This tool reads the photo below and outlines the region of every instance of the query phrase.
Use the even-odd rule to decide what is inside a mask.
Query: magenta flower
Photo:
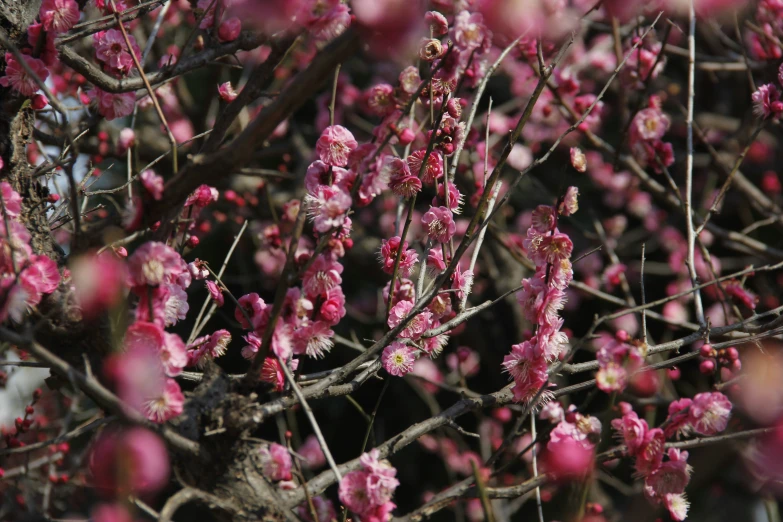
[[[98,490],[111,497],[116,493],[143,495],[151,495],[165,487],[169,477],[169,460],[166,448],[160,437],[151,431],[140,427],[132,427],[127,429],[117,430],[106,430],[102,432],[92,447],[89,458],[89,466],[93,481]]]
[[[383,367],[390,375],[401,377],[412,371],[416,357],[416,349],[396,341],[384,349],[381,359]]]
[[[257,293],[251,293],[237,299],[239,304],[245,312],[244,314],[238,306],[235,310],[234,317],[245,329],[261,329],[265,328],[268,317],[271,311],[262,298]],[[248,324],[245,314],[249,317],[253,324]]]
[[[56,33],[62,33],[67,31],[73,27],[79,20],[80,15],[79,11],[79,7],[75,0],[44,0],[39,10],[39,16],[46,30]]]
[[[362,469],[349,472],[343,478],[339,486],[339,499],[350,510],[358,515],[361,520],[369,522],[389,520],[391,510],[396,506],[390,501],[400,482],[395,478],[396,471],[387,460],[378,460],[379,453],[376,448],[367,453],[363,454],[360,458]]]
[[[403,338],[418,339],[429,327],[432,313],[425,309],[411,319],[398,335]],[[389,313],[389,317],[387,323],[390,328],[395,328],[407,318],[411,310],[414,306],[414,303],[410,301],[400,301],[393,306]]]
[[[230,81],[219,85],[218,89],[218,93],[221,99],[226,102],[231,102],[235,100],[238,95],[237,91],[233,87]]]
[[[147,398],[143,406],[143,412],[148,419],[157,423],[162,423],[181,414],[183,410],[185,398],[178,384],[174,379],[168,378],[165,382],[162,390],[153,396]]]
[[[306,459],[304,463],[310,470],[316,470],[322,467],[326,464],[326,459],[320,444],[314,435],[309,435],[301,446],[297,449],[297,453],[301,455]]]
[[[127,45],[121,31],[114,29],[110,29],[106,31],[101,31],[93,35],[93,39],[96,51],[96,57],[108,67],[115,70],[121,74],[128,74],[134,66],[133,58],[128,50]],[[137,57],[141,57],[141,52],[133,36],[127,35],[134,53]]]
[[[323,301],[319,310],[319,317],[331,326],[338,324],[341,319],[346,315],[345,302],[345,297],[341,288],[337,286],[325,292],[322,296]]]
[[[575,170],[581,173],[586,172],[587,168],[587,164],[585,155],[583,151],[577,147],[570,147],[570,155],[571,163]]]
[[[341,274],[343,270],[343,266],[339,263],[323,255],[319,255],[304,274],[303,279],[303,289],[307,295],[314,296],[321,294],[341,284],[342,282]]]
[[[645,495],[649,498],[658,501],[664,500],[668,494],[678,495],[684,493],[686,487],[690,479],[692,468],[687,464],[688,452],[682,451],[674,448],[668,449],[668,456],[669,460],[664,463],[645,477]]]
[[[439,12],[435,11],[428,11],[425,15],[425,20],[428,24],[433,34],[439,36],[445,35],[448,31],[448,24],[447,20],[445,16]]]
[[[164,181],[162,177],[154,173],[154,171],[148,169],[142,172],[139,176],[141,183],[154,200],[158,201],[162,198],[164,185]]]
[[[42,60],[25,55],[23,58],[35,74],[35,76],[28,74],[24,67],[17,61],[13,54],[6,52],[5,57],[6,65],[5,76],[0,77],[0,85],[12,88],[24,96],[31,97],[40,89],[34,78],[44,81],[48,78],[49,72]]]
[[[514,381],[513,391],[515,402],[528,402],[538,395],[542,387],[548,382],[546,359],[538,353],[537,347],[528,340],[520,344],[513,345],[511,353],[505,356],[503,364],[504,370],[508,372]],[[551,397],[551,392],[543,391],[538,398],[542,402],[547,402]]]
[[[242,24],[240,19],[236,17],[232,17],[222,22],[218,29],[218,39],[222,42],[231,42],[237,39],[241,32]]]
[[[123,345],[128,352],[139,351],[148,351],[158,355],[164,372],[170,377],[179,375],[188,362],[187,352],[184,344],[178,335],[165,332],[158,324],[147,322],[136,322],[130,326],[126,332]]]
[[[187,272],[187,266],[178,253],[166,244],[158,242],[147,242],[137,249],[128,260],[128,266],[130,274],[129,284],[133,286],[158,285],[165,283],[175,283],[177,279],[183,272]]]
[[[259,451],[261,464],[262,473],[268,480],[272,481],[291,480],[292,459],[287,449],[283,446],[277,443],[273,443],[267,446],[263,446]]]
[[[491,44],[492,34],[484,24],[483,16],[479,13],[471,13],[467,11],[462,11],[455,17],[453,27],[451,31],[455,45],[468,54],[473,51],[483,47],[489,48]]]
[[[305,354],[312,358],[323,358],[327,352],[329,352],[333,346],[332,338],[334,334],[327,323],[321,321],[317,321],[305,326],[301,327],[293,333],[294,354]]]
[[[772,117],[778,117],[783,110],[783,102],[780,101],[780,92],[776,86],[772,84],[765,84],[758,87],[756,91],[752,94],[753,108],[754,114],[761,119],[766,119]]]
[[[218,307],[222,307],[225,301],[222,290],[215,281],[207,280],[206,283],[206,287],[209,293],[212,300]]]
[[[136,99],[134,93],[120,93],[116,94],[103,91],[96,87],[89,93],[92,98],[96,100],[98,112],[108,121],[123,117],[128,116],[132,113],[136,103]]]
[[[219,194],[218,190],[205,184],[202,184],[188,197],[185,203],[186,207],[193,205],[193,206],[202,208],[207,206],[211,203],[215,202],[219,199]]]
[[[309,194],[305,197],[308,208],[308,213],[313,221],[315,230],[320,233],[326,233],[332,230],[342,227],[346,220],[346,214],[350,207],[352,202],[350,195],[340,188],[336,186],[332,187],[320,186],[314,194]]]
[[[665,438],[663,431],[659,428],[655,428],[649,430],[645,433],[638,450],[636,454],[635,467],[638,474],[642,476],[646,476],[656,469],[660,467],[663,458]]]
[[[401,239],[398,235],[387,240],[382,240],[380,256],[383,271],[388,274],[392,274]],[[400,260],[398,272],[402,277],[408,277],[412,272],[414,266],[418,260],[418,255],[415,250],[407,248],[408,246],[407,240],[402,246],[403,250]]]
[[[456,225],[454,221],[452,212],[446,207],[441,206],[439,207],[432,207],[426,212],[422,218],[422,222],[427,232],[428,237],[434,241],[442,243],[447,243],[453,236],[456,231]]]
[[[353,135],[348,129],[339,125],[334,125],[326,128],[316,143],[316,149],[321,160],[328,165],[343,167],[348,164],[348,156],[350,152],[357,148],[358,144]]]
[[[649,429],[646,421],[638,418],[638,415],[633,411],[628,403],[620,403],[621,408],[624,412],[621,418],[615,419],[611,421],[611,425],[617,432],[618,437],[625,446],[628,454],[634,456],[639,452],[645,439],[646,434]]]
[[[0,184],[0,195],[2,198],[6,215],[11,218],[16,218],[21,214],[22,206],[22,198],[11,186],[7,181],[2,181]],[[0,169],[3,167],[0,164]]]
[[[691,425],[696,433],[707,436],[716,434],[725,430],[731,413],[732,405],[726,396],[719,392],[706,392],[697,394],[694,398],[689,410],[689,420]]]
[[[578,211],[578,194],[579,196],[578,188],[574,186],[570,186],[567,190],[563,200],[559,209],[558,209],[560,214],[566,216],[571,215]]]
[[[77,302],[85,318],[91,318],[114,305],[121,296],[127,277],[125,264],[110,252],[105,252],[100,255],[88,254],[81,256],[70,261],[69,265],[71,280]]]

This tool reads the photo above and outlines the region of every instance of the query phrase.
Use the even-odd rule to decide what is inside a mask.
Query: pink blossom
[[[193,205],[193,206],[202,208],[208,206],[209,204],[218,200],[219,194],[218,190],[205,184],[202,184],[188,197],[185,203],[186,207]]]
[[[441,389],[436,385],[443,382],[443,376],[437,365],[429,358],[425,357],[421,357],[414,362],[411,372],[414,375],[421,378],[423,380],[419,383],[427,393],[434,394],[436,393]]]
[[[143,411],[146,417],[150,420],[157,423],[162,423],[181,414],[183,410],[185,399],[178,384],[174,379],[168,378],[165,382],[162,390],[157,394],[148,398],[143,406]]]
[[[164,372],[171,377],[179,375],[188,362],[188,358],[184,344],[178,335],[165,332],[160,326],[154,323],[140,321],[131,325],[126,332],[124,340],[124,346],[127,351],[147,350],[159,356]]]
[[[277,443],[273,443],[262,447],[259,452],[263,475],[271,481],[291,480],[292,459],[287,449],[283,446]]]
[[[121,155],[126,153],[128,149],[135,145],[136,141],[136,136],[134,130],[126,127],[120,131],[118,138],[117,147],[117,154]]]
[[[108,121],[127,116],[132,113],[136,103],[136,99],[134,93],[110,93],[103,91],[96,87],[90,91],[90,96],[97,101],[97,108],[99,113]]]
[[[133,58],[128,50],[126,42],[121,32],[116,29],[110,29],[106,31],[101,31],[93,35],[93,37],[97,58],[106,64],[109,68],[113,69],[122,74],[128,74],[134,66]],[[133,35],[127,35],[134,53],[138,58],[142,55]]]
[[[492,38],[492,34],[483,23],[483,16],[479,13],[471,13],[467,11],[462,11],[455,17],[452,29],[451,34],[456,46],[461,50],[469,53],[482,47],[489,48]]]
[[[345,192],[349,192],[349,186],[355,177],[355,173],[351,173],[343,168],[330,166],[319,160],[316,160],[308,166],[305,176],[305,187],[308,193],[315,195],[318,192],[319,188],[337,185],[341,186]]]
[[[780,99],[780,92],[776,86],[772,84],[760,85],[752,95],[753,107],[754,114],[761,119],[766,119],[772,117],[779,117],[783,109],[783,103]]]
[[[315,39],[320,42],[325,42],[334,39],[345,31],[351,25],[351,18],[348,6],[338,0],[322,0],[317,2],[307,3],[303,6],[304,12],[301,17],[301,23],[309,30],[309,34]]]
[[[667,494],[664,499],[664,503],[668,511],[671,518],[676,521],[684,521],[687,515],[690,505],[683,494]]]
[[[329,352],[333,346],[332,338],[334,334],[327,323],[320,321],[316,321],[299,328],[293,334],[294,354],[305,354],[312,358],[323,358],[327,352]]]
[[[335,187],[319,186],[314,194],[308,194],[305,200],[308,206],[308,213],[314,223],[314,229],[318,232],[323,234],[335,229],[342,227],[346,220],[346,213],[350,208],[352,201],[351,196],[339,187]]]
[[[382,265],[382,270],[389,275],[393,273],[395,263],[401,239],[398,235],[387,240],[382,240],[380,254],[380,258]],[[407,248],[409,243],[405,241],[402,246],[403,251],[401,256],[398,270],[398,274],[403,277],[408,277],[413,272],[413,268],[418,260],[418,255],[415,250]]]
[[[448,31],[448,23],[444,15],[436,11],[428,11],[425,15],[425,21],[428,23],[431,30],[434,35],[439,36],[445,35]]]
[[[246,312],[244,314],[238,306],[235,310],[234,317],[245,329],[263,329],[266,325],[269,314],[271,311],[262,298],[257,293],[251,293],[237,299],[240,307]],[[249,317],[253,324],[248,324],[245,314]]]
[[[39,12],[39,16],[46,30],[56,33],[62,33],[67,31],[73,27],[78,21],[80,16],[79,7],[75,0],[44,0],[41,5]]]
[[[579,196],[578,188],[574,186],[570,186],[567,190],[559,209],[559,213],[565,216],[569,216],[573,214],[578,211],[578,194]]]
[[[239,18],[233,17],[222,22],[218,29],[218,39],[222,42],[230,42],[236,40],[239,36],[241,32],[241,28],[242,24]]]
[[[125,265],[109,251],[98,255],[92,253],[81,256],[72,260],[69,265],[72,285],[76,299],[83,315],[87,318],[92,318],[114,305],[120,297],[127,277]]]
[[[222,288],[218,286],[218,284],[210,280],[206,280],[206,287],[209,293],[212,300],[218,307],[223,307],[225,300],[223,294]]]
[[[151,431],[138,426],[119,430],[104,430],[93,445],[89,457],[89,467],[95,486],[109,497],[117,493],[130,493],[138,495],[148,495],[153,494],[165,487],[169,477],[169,460],[166,448],[160,437]]]
[[[314,435],[309,435],[305,440],[303,444],[298,448],[297,453],[301,455],[305,458],[304,464],[311,470],[316,470],[322,467],[326,464],[325,456],[319,442]]]
[[[187,270],[187,266],[178,253],[166,244],[158,242],[147,242],[137,249],[128,259],[129,277],[130,286],[159,285],[165,283],[175,283],[180,275]]]
[[[230,81],[219,85],[218,90],[219,95],[222,100],[229,103],[233,101],[237,98],[238,94],[233,87]]]
[[[581,173],[586,172],[587,168],[587,164],[585,155],[583,151],[577,147],[570,147],[570,155],[571,163],[575,170]]]
[[[722,432],[726,428],[732,407],[731,403],[726,396],[719,392],[698,393],[694,398],[689,410],[689,421],[695,432],[701,435],[709,436]]]
[[[357,148],[358,144],[349,130],[339,125],[333,125],[325,129],[316,144],[316,149],[320,157],[321,161],[329,165],[341,167],[347,165],[350,152]]]
[[[303,289],[307,295],[314,296],[321,294],[341,284],[342,280],[340,275],[343,271],[343,266],[339,263],[323,255],[319,255],[306,271],[303,277]]]
[[[646,493],[657,500],[664,500],[666,496],[671,494],[678,495],[684,493],[686,487],[689,481],[692,468],[687,464],[688,452],[683,452],[674,448],[668,450],[669,460],[664,463],[645,477],[645,483]]]
[[[40,57],[44,64],[50,67],[55,66],[58,62],[58,51],[55,45],[55,41],[56,33],[45,30],[42,23],[31,23],[27,29],[27,40],[29,45],[34,48],[38,48],[38,42],[43,41]]]
[[[204,336],[197,339],[190,346],[187,354],[188,358],[188,365],[203,368],[205,364],[208,360],[213,360],[225,354],[232,339],[231,335],[226,329],[221,329],[208,336]]]
[[[547,445],[547,449],[542,458],[542,467],[547,472],[553,474],[558,480],[582,478],[592,470],[594,459],[594,449],[592,445],[585,445],[570,437],[565,437],[556,441],[551,440]]]
[[[616,430],[621,441],[625,444],[628,454],[634,456],[640,451],[646,435],[649,430],[646,421],[638,418],[638,416],[627,403],[620,403],[621,408],[625,407],[625,412],[621,418],[612,420],[611,425]]]
[[[546,360],[538,352],[535,345],[528,341],[512,346],[511,353],[505,356],[503,363],[504,370],[508,372],[514,381],[513,391],[515,402],[528,402],[532,400],[538,395],[540,401],[545,402],[551,397],[551,393],[544,391],[538,394],[548,381]]]
[[[24,55],[23,58],[27,63],[35,74],[35,77],[28,74],[26,70],[11,53],[7,52],[5,56],[6,65],[5,76],[0,77],[0,85],[14,89],[24,96],[31,97],[40,89],[34,78],[44,81],[48,78],[49,72],[44,63],[39,59]]]
[[[635,468],[638,474],[645,477],[660,466],[663,458],[665,437],[663,431],[659,428],[655,428],[649,430],[645,433],[638,450],[636,453]]]
[[[445,207],[442,206],[438,207],[430,207],[429,211],[425,213],[422,219],[422,223],[426,229],[429,238],[437,242],[446,243],[451,239],[456,231],[456,224],[454,223],[452,211]]]
[[[22,198],[11,186],[7,181],[2,181],[0,184],[0,196],[2,199],[6,215],[11,218],[16,218],[21,214],[22,206]]]
[[[668,408],[668,417],[663,426],[664,431],[667,438],[675,436],[685,435],[689,434],[692,430],[689,417],[689,409],[692,403],[691,399],[687,398],[682,399],[671,402]]]
[[[322,296],[323,301],[319,310],[319,316],[331,326],[335,325],[346,315],[345,302],[345,297],[341,288],[337,286],[325,292]]]
[[[162,177],[154,173],[154,171],[148,169],[142,172],[139,176],[142,184],[154,200],[158,201],[162,198],[164,186],[164,181]]]
[[[443,160],[440,153],[436,150],[433,150],[427,160],[426,167],[422,169],[423,160],[426,154],[426,149],[420,149],[411,153],[406,159],[409,168],[411,173],[419,177],[423,184],[432,185],[443,176]]]
[[[412,318],[398,334],[400,337],[413,339],[417,339],[426,331],[429,326],[432,313],[425,309]],[[414,306],[413,302],[403,300],[394,305],[390,311],[387,323],[390,328],[394,328],[406,320]]]
[[[36,255],[30,258],[28,266],[22,273],[21,278],[38,293],[43,294],[49,294],[55,291],[58,287],[61,279],[59,270],[55,261],[46,256]]]
[[[390,375],[401,377],[412,371],[416,357],[416,353],[415,349],[399,342],[395,341],[384,349],[381,359],[383,367]]]

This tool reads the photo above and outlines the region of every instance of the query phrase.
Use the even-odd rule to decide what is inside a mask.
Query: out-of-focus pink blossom
[[[0,85],[12,88],[24,96],[32,97],[40,88],[34,77],[44,82],[49,76],[49,72],[44,62],[38,59],[25,55],[23,59],[35,74],[35,77],[29,74],[25,69],[9,51],[5,55],[6,67],[4,76],[0,78]]]
[[[241,32],[241,28],[242,24],[240,19],[236,17],[232,17],[222,22],[218,29],[218,37],[221,42],[230,42],[236,40],[239,36]]]
[[[154,200],[158,201],[162,198],[164,186],[164,181],[162,177],[158,175],[153,171],[148,169],[142,172],[139,176],[141,183]]]
[[[262,447],[259,452],[263,475],[271,481],[290,480],[291,476],[292,461],[291,456],[285,447],[277,443],[273,443]]]
[[[47,31],[51,31],[55,33],[62,33],[67,31],[73,27],[78,21],[80,16],[79,7],[75,0],[44,0],[41,5],[39,12],[40,19]]]
[[[93,480],[99,491],[109,496],[119,493],[143,495],[153,494],[162,489],[168,483],[169,471],[169,459],[165,445],[158,435],[144,428],[134,427],[126,429],[103,431],[90,451],[89,465]]]

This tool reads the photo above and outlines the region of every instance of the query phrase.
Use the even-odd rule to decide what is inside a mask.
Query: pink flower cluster
[[[670,126],[670,118],[661,110],[661,100],[652,95],[649,101],[649,107],[640,111],[633,118],[629,131],[629,146],[634,156],[641,166],[645,167],[649,165],[653,167],[654,171],[660,173],[663,167],[671,166],[674,162],[674,156],[671,143],[662,141],[662,137],[668,130]]]
[[[778,120],[783,114],[783,100],[781,100],[781,91],[779,87],[772,83],[760,85],[752,95],[753,109],[754,113],[758,118],[763,119],[772,118]],[[783,87],[783,63],[779,68],[778,81]]]
[[[546,417],[556,424],[550,433],[550,439],[546,446],[546,451],[542,456],[542,466],[547,472],[551,473],[559,480],[567,480],[583,477],[591,471],[593,466],[596,446],[600,439],[602,424],[597,418],[580,414],[573,405],[565,413],[558,403],[553,401],[547,405],[548,409],[542,411],[542,417],[546,410]],[[554,408],[549,406],[553,404]]]
[[[666,438],[694,432],[703,435],[713,435],[726,429],[731,410],[731,403],[721,392],[698,393],[692,400],[685,398],[671,403],[669,407],[669,416],[660,428],[650,428],[644,419],[640,419],[629,403],[620,402],[621,417],[612,421],[612,426],[625,446],[627,455],[635,458],[635,468],[638,475],[644,479],[644,494],[652,503],[665,505],[674,520],[685,520],[689,505],[685,497],[684,492],[690,478],[691,468],[687,463],[688,453],[673,448],[668,450],[668,460],[664,463],[665,445]]]
[[[7,221],[7,226],[0,226],[0,322],[10,321],[20,325],[30,310],[39,304],[45,295],[54,293],[60,285],[61,275],[56,262],[46,256],[34,255],[31,245],[31,236],[27,229],[19,220],[22,210],[22,197],[5,181],[1,181],[0,190],[4,212],[1,217]]]
[[[621,330],[612,338],[606,339],[598,351],[596,357],[599,364],[599,370],[596,375],[596,383],[599,389],[608,393],[623,391],[626,387],[631,377],[643,367],[646,355],[646,347],[643,343],[629,340],[628,334]]]
[[[536,396],[547,381],[547,363],[556,360],[567,351],[567,335],[561,331],[564,321],[559,315],[566,301],[565,291],[574,276],[570,260],[573,248],[570,238],[557,228],[558,212],[555,207],[542,205],[533,211],[531,226],[527,229],[527,236],[522,245],[537,268],[534,276],[522,280],[523,288],[517,296],[526,318],[537,327],[533,338],[512,346],[512,352],[504,358],[503,366],[514,381],[513,392],[516,401],[530,401]],[[576,188],[570,187],[558,207],[561,215],[570,215],[578,209]],[[545,400],[549,395],[544,391],[540,396]]]
[[[395,478],[396,470],[387,460],[379,460],[379,453],[377,449],[373,449],[368,453],[364,453],[360,459],[362,469],[350,472],[344,476],[339,485],[339,497],[341,502],[351,511],[356,514],[360,522],[386,522],[389,518],[392,510],[396,507],[392,500],[393,494],[400,482]]]

